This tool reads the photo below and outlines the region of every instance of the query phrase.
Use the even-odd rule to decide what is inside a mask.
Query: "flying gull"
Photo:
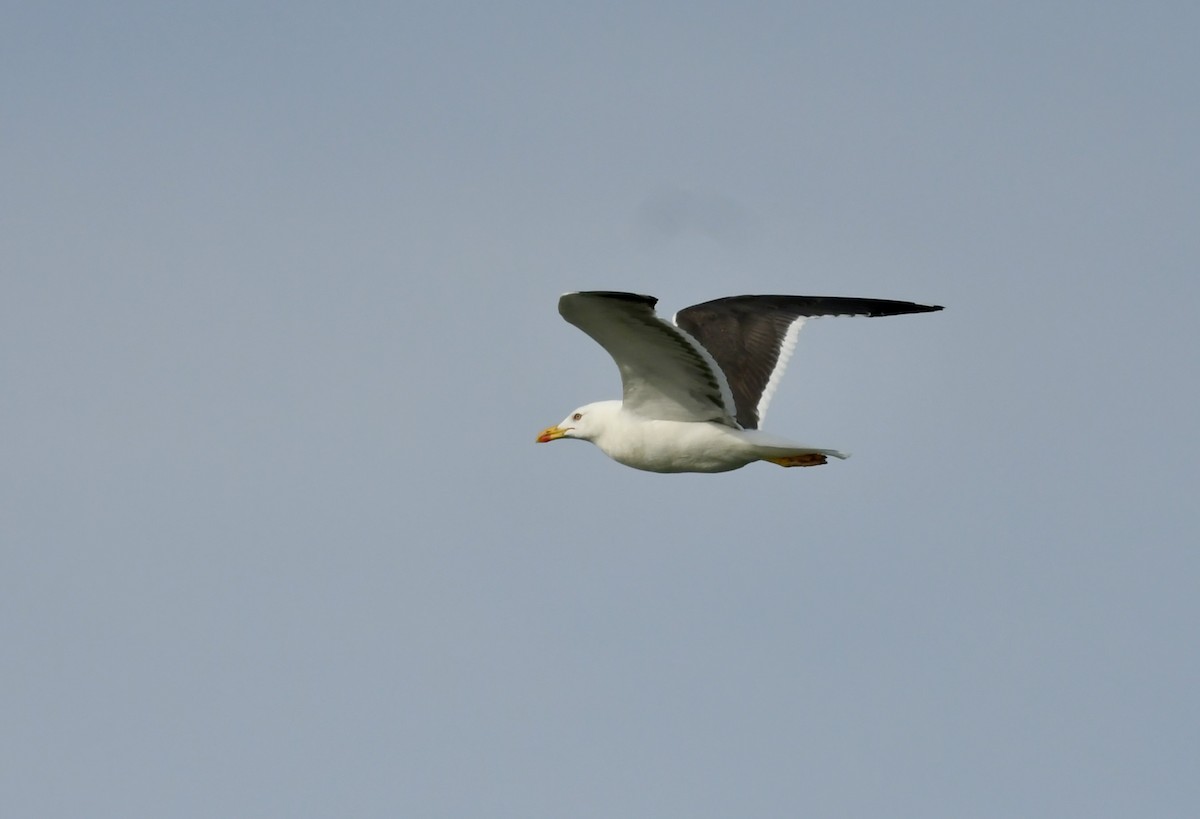
[[[543,431],[536,440],[542,443],[569,437],[592,442],[611,458],[630,467],[653,472],[725,472],[760,460],[786,467],[822,465],[829,456],[843,459],[849,456],[836,450],[808,447],[758,430],[795,345],[798,334],[806,319],[821,316],[883,316],[936,311],[944,308],[903,301],[838,297],[790,296],[737,296],[718,299],[682,309],[669,322],[655,315],[655,297],[621,292],[597,291],[564,294],[559,301],[559,314],[598,342],[614,358],[622,377],[623,399],[596,402],[576,408],[562,422]]]

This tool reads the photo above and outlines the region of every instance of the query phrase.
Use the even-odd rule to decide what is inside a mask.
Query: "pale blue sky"
[[[491,4],[115,3],[92,6],[12,3],[0,32],[0,271],[0,481],[0,813],[6,816],[817,817],[1193,817],[1200,809],[1200,573],[1195,312],[1200,305],[1200,96],[1192,3]],[[600,348],[556,315],[557,295],[571,289],[626,289],[660,296],[662,312],[735,292],[854,295],[946,304],[942,314],[810,323],[770,411],[767,429],[855,457],[810,471],[759,465],[720,476],[638,474],[583,444],[534,445],[533,435],[581,402],[618,396],[617,372]]]

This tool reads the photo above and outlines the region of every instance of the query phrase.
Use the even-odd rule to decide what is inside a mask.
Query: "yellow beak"
[[[536,442],[541,443],[549,442],[561,438],[566,434],[567,430],[557,426],[553,426],[542,431],[536,439]]]

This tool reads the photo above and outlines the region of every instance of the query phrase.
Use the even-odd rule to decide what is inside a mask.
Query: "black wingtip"
[[[940,311],[945,308],[940,305],[926,305],[909,302],[887,301],[882,301],[866,311],[865,315],[872,317],[882,317],[898,315],[923,313]]]
[[[563,295],[563,298],[570,296],[580,296],[606,298],[623,301],[645,304],[653,308],[657,304],[658,300],[656,297],[628,292],[616,291],[574,291]]]
[[[871,317],[880,317],[941,311],[945,308],[940,305],[928,305],[905,301],[878,299],[867,299],[844,297],[831,297],[827,298],[817,298],[813,300],[818,309],[824,309],[834,314],[843,309],[848,313]]]
[[[854,316],[881,317],[943,310],[941,305],[927,305],[906,301],[853,297],[824,296],[745,295],[717,299],[687,308],[680,313],[708,309],[766,311],[778,311],[796,316],[814,317],[821,316]]]

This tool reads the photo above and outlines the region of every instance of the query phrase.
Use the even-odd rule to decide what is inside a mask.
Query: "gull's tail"
[[[850,455],[837,450],[809,447],[759,432],[746,431],[747,440],[752,444],[759,460],[767,461],[784,467],[824,465],[829,457],[845,459]]]

